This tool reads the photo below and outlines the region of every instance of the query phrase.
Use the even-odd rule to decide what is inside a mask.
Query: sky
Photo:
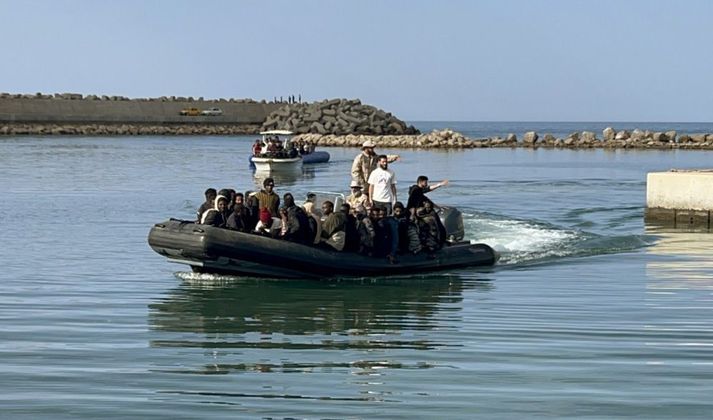
[[[0,0],[0,93],[75,93],[140,97],[179,96],[268,99],[295,94],[310,102],[330,98],[358,98],[408,121],[584,121],[713,122],[713,1],[606,0],[380,1],[287,0],[283,1],[81,0]]]

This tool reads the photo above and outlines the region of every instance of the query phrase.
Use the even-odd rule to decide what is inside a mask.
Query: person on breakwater
[[[392,205],[397,201],[396,178],[394,172],[388,169],[388,157],[385,155],[379,155],[378,160],[379,167],[374,170],[370,175],[368,181],[369,187],[369,191],[367,204],[372,207],[381,207],[385,209],[387,217],[392,214]]]
[[[374,150],[375,145],[372,141],[368,140],[362,144],[362,152],[354,159],[351,170],[352,181],[356,182],[365,191],[368,187],[368,182],[370,174],[378,167],[378,158]],[[388,164],[394,162],[400,159],[399,155],[387,155]]]

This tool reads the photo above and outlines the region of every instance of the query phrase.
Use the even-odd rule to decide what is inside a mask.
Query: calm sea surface
[[[400,199],[419,174],[452,183],[430,194],[435,202],[457,206],[465,213],[467,238],[490,244],[504,255],[493,269],[461,270],[423,276],[314,282],[195,275],[155,254],[145,242],[151,225],[170,217],[191,218],[206,187],[255,189],[256,181],[245,159],[252,137],[108,137],[0,138],[0,239],[0,418],[506,418],[571,417],[711,418],[713,409],[713,234],[648,231],[643,223],[646,172],[671,169],[713,167],[713,151],[683,151],[478,149],[463,151],[382,150],[401,154],[403,160],[392,165],[398,177]],[[331,148],[332,162],[304,169],[302,174],[278,179],[277,191],[302,197],[310,190],[346,191],[354,149]],[[560,123],[418,123],[421,129],[452,127],[472,136],[518,134],[530,129],[561,134],[590,127]],[[713,132],[712,124],[662,124],[682,132]],[[631,124],[631,128],[656,129],[654,124]]]

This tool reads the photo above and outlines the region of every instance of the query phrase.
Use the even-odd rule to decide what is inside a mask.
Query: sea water
[[[406,200],[407,187],[422,173],[435,182],[449,178],[450,184],[429,194],[433,201],[463,210],[468,239],[490,244],[503,255],[496,267],[392,278],[339,279],[325,282],[199,275],[152,252],[146,241],[151,225],[171,217],[192,218],[207,187],[255,190],[261,179],[248,170],[247,154],[253,137],[21,137],[0,139],[0,285],[0,418],[489,418],[574,417],[709,418],[713,410],[713,236],[707,233],[654,231],[643,225],[646,172],[711,166],[713,151],[488,149],[460,150],[376,150],[402,155],[391,167],[397,175],[399,200]],[[277,179],[276,191],[302,197],[311,190],[346,192],[355,149],[329,148],[332,160]],[[506,134],[521,126],[457,123],[471,133]],[[571,127],[554,124],[564,133]]]

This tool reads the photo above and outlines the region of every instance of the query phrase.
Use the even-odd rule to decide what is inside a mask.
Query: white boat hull
[[[289,158],[272,158],[252,157],[251,159],[257,171],[264,172],[289,171],[301,170],[303,161],[301,157]]]

